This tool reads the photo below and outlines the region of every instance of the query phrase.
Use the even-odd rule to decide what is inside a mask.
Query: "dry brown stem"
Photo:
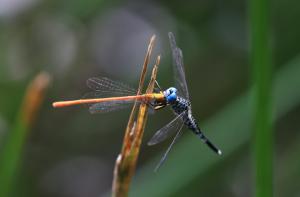
[[[113,184],[112,191],[112,196],[119,197],[128,196],[129,187],[134,174],[139,153],[147,117],[148,106],[145,104],[141,104],[138,112],[138,105],[135,103],[131,112],[123,141],[123,144],[121,152],[118,156],[115,164]],[[148,65],[153,47],[155,38],[153,35],[149,43],[148,50],[144,62],[139,83],[138,94],[141,94],[143,87],[147,70]],[[160,58],[158,55],[156,63],[152,71],[151,79],[147,88],[146,93],[152,93],[154,88],[157,71]]]

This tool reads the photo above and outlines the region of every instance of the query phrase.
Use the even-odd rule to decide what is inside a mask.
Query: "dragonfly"
[[[94,77],[87,80],[87,86],[94,91],[86,94],[82,99],[67,101],[59,101],[53,103],[53,107],[64,107],[82,104],[88,104],[90,113],[102,113],[111,112],[131,106],[135,102],[145,103],[155,110],[159,110],[167,106],[170,106],[175,115],[175,118],[163,127],[157,131],[149,141],[147,145],[154,145],[163,141],[176,132],[175,136],[166,151],[157,165],[155,171],[159,169],[166,159],[171,149],[182,134],[184,125],[198,137],[213,151],[219,155],[222,154],[221,150],[214,145],[204,134],[198,125],[197,122],[192,113],[191,102],[190,103],[189,93],[185,76],[182,51],[176,44],[175,38],[172,32],[168,32],[169,39],[172,52],[173,68],[175,83],[175,87],[171,87],[163,91],[156,80],[156,84],[159,90],[153,93],[137,95],[137,91],[124,83],[113,80],[106,77]]]
[[[148,143],[148,145],[154,145],[163,141],[175,131],[178,131],[158,164],[154,170],[157,171],[166,159],[172,147],[182,134],[183,125],[190,130],[206,144],[211,150],[221,156],[222,151],[209,140],[204,134],[198,125],[196,120],[193,115],[192,110],[188,88],[186,80],[184,67],[182,50],[177,46],[173,33],[169,31],[169,40],[172,53],[174,80],[175,78],[175,87],[172,87],[163,92],[166,100],[165,104],[170,106],[176,117],[170,122],[155,133]]]

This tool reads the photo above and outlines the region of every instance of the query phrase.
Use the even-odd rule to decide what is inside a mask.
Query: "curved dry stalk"
[[[141,104],[137,115],[137,104],[135,104],[130,115],[123,142],[123,146],[121,152],[118,156],[115,165],[113,182],[112,191],[112,196],[117,197],[124,196],[128,196],[129,187],[136,167],[137,160],[139,153],[141,143],[147,118],[147,114],[148,106],[145,104]],[[138,91],[138,94],[141,94],[149,61],[152,50],[154,44],[155,36],[152,36],[149,44],[147,53],[144,62],[143,68],[141,74]],[[158,55],[156,63],[152,71],[151,79],[147,88],[146,93],[152,93],[154,88],[157,72],[158,66],[160,59]]]

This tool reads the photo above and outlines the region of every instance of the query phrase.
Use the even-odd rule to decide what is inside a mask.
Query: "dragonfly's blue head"
[[[171,87],[169,88],[163,92],[164,95],[168,103],[172,103],[172,102],[176,101],[177,95],[177,89],[173,87]]]

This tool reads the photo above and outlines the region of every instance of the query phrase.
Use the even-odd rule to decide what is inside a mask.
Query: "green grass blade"
[[[255,85],[254,109],[254,119],[255,123],[254,138],[255,170],[255,196],[260,197],[268,197],[272,196],[273,190],[272,186],[273,184],[273,137],[271,121],[271,82],[272,70],[270,60],[271,59],[269,41],[269,24],[268,20],[269,8],[269,0],[250,0],[250,12],[251,28],[251,62],[253,71],[253,81]]]

